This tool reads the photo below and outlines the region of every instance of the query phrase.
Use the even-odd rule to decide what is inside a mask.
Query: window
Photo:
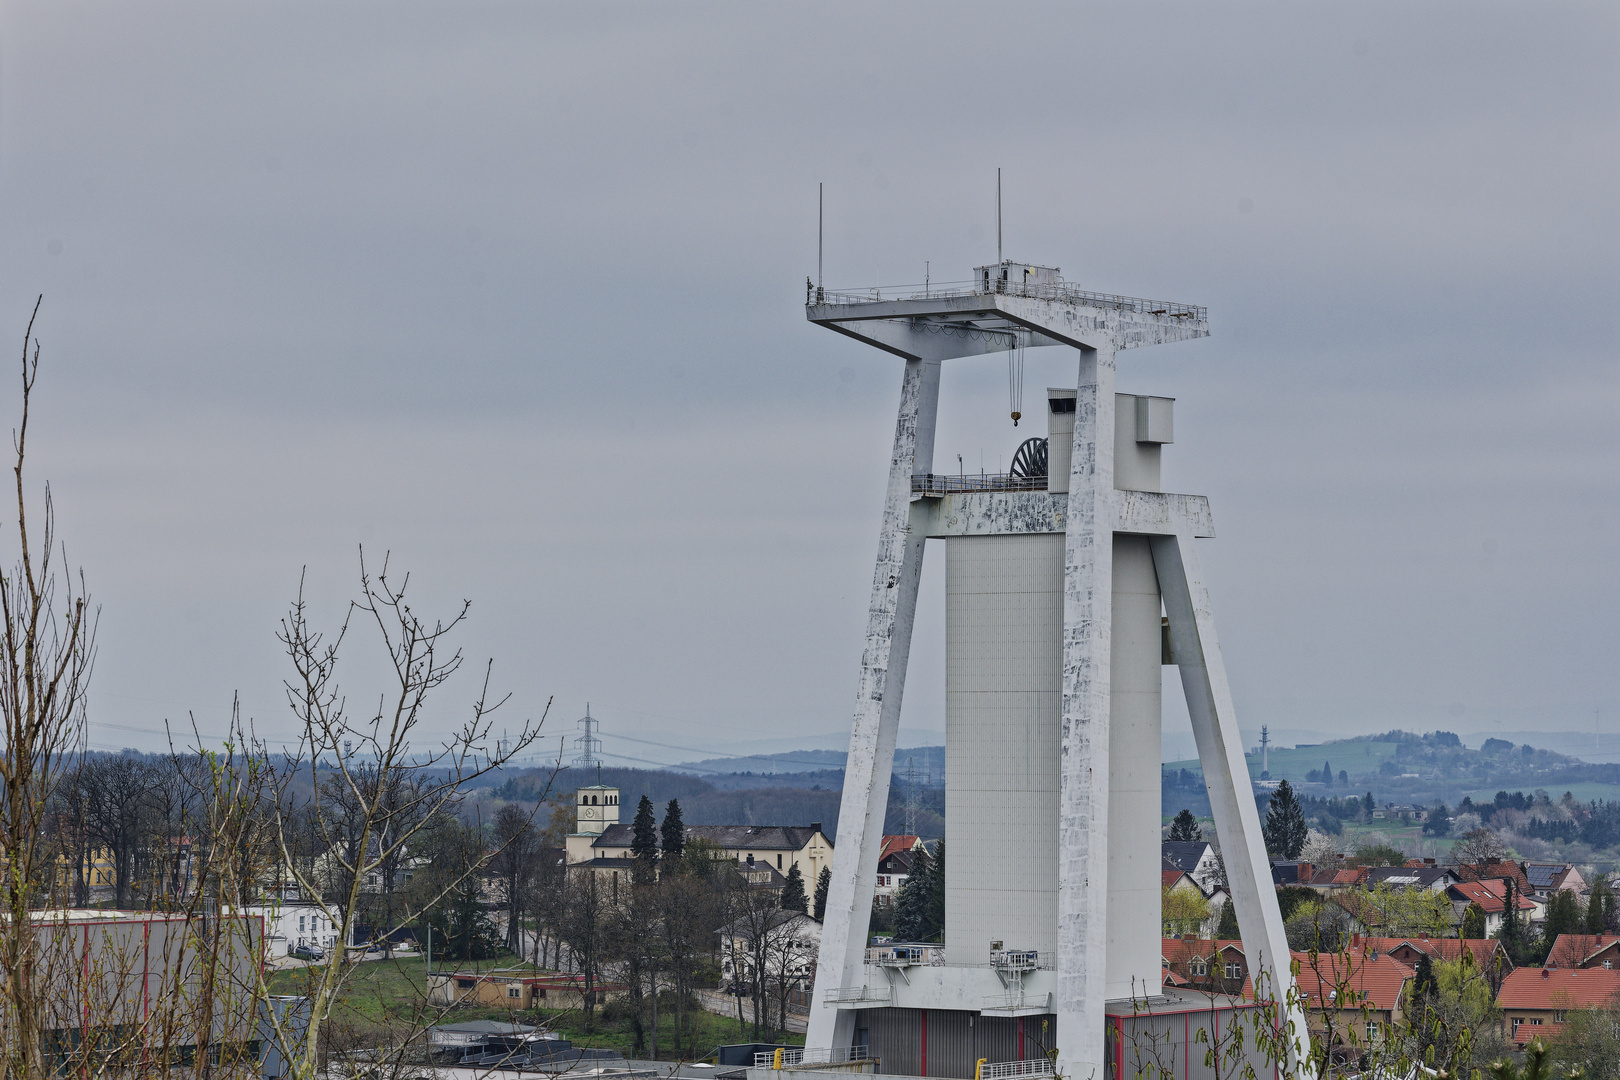
[[[509,985],[507,988],[507,997],[510,999],[521,998],[521,985]]]
[[[1189,969],[1191,975],[1200,977],[1208,975],[1208,966],[1206,962],[1202,960],[1193,960],[1190,964]]]
[[[1563,1010],[1556,1010],[1553,1017],[1553,1023],[1565,1023],[1567,1020],[1567,1011]]]
[[[458,979],[456,981],[457,987],[464,990],[473,988],[474,984],[474,980],[470,979]]]
[[[299,932],[302,934],[305,930],[306,916],[299,916]]]
[[[1241,978],[1241,968],[1239,964],[1234,962],[1228,962],[1225,966],[1224,972],[1227,979],[1234,980]]]
[[[1602,965],[1603,969],[1607,970],[1612,969],[1613,961],[1605,958]]]
[[[1366,1034],[1367,1042],[1372,1043],[1377,1041],[1379,1037],[1379,1031],[1380,1025],[1376,1022],[1368,1022],[1366,1025]]]
[[[778,870],[781,870],[783,865],[783,856],[779,853],[776,858],[776,866]]]
[[[536,988],[535,993],[535,997],[539,999],[545,999],[547,996],[547,990],[544,988]]]

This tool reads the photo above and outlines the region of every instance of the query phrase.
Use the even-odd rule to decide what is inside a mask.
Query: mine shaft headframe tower
[[[865,638],[807,1047],[850,1047],[857,1010],[881,1000],[868,984],[865,951],[924,550],[928,535],[944,535],[926,521],[942,361],[1025,347],[1060,345],[1079,350],[1071,448],[1050,447],[1054,466],[1068,462],[1067,484],[1056,476],[1039,514],[992,513],[953,528],[984,534],[1063,532],[1061,772],[1058,803],[1056,988],[1052,996],[1060,1076],[1108,1076],[1105,1054],[1111,634],[1114,535],[1146,536],[1168,619],[1170,658],[1180,671],[1254,984],[1286,1004],[1292,984],[1289,953],[1205,584],[1192,540],[1212,533],[1207,499],[1115,488],[1115,362],[1124,350],[1209,336],[1203,307],[1082,291],[1061,281],[1054,270],[1009,261],[978,269],[970,285],[885,298],[879,290],[850,295],[807,285],[807,320],[903,358],[904,371]],[[1293,1030],[1290,1055],[1298,1062],[1306,1054],[1304,1014],[1295,1006],[1279,1018]]]

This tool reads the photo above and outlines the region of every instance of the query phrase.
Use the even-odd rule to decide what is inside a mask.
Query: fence
[[[984,473],[976,474],[945,475],[941,474],[914,474],[911,479],[911,492],[929,497],[937,497],[949,494],[973,492],[1028,491],[1047,491],[1049,478],[1045,475],[1019,476],[1003,473]]]
[[[1055,1072],[1052,1060],[1043,1056],[1037,1058],[1021,1061],[994,1063],[979,1062],[975,1072],[975,1080],[1011,1080],[1015,1078],[1052,1076]]]
[[[859,305],[899,300],[945,299],[990,294],[1008,295],[1061,302],[1081,306],[1106,308],[1175,319],[1207,320],[1207,307],[1087,291],[1066,283],[1004,282],[992,280],[988,290],[978,281],[899,285],[887,287],[888,297],[883,286],[857,291],[816,290],[807,298],[808,302],[820,304]]]

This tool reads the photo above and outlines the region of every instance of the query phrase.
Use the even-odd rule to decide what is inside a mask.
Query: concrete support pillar
[[[806,1042],[807,1047],[848,1047],[853,1036],[853,1012],[824,1004],[829,989],[860,984],[864,976],[864,953],[887,806],[925,539],[908,531],[912,475],[932,470],[940,372],[938,361],[907,360],[905,368],[846,768],[829,892]]]
[[[1224,859],[1231,897],[1258,998],[1278,1003],[1275,1022],[1283,1034],[1288,1061],[1297,1067],[1308,1057],[1307,1021],[1294,993],[1291,960],[1231,696],[1213,620],[1212,610],[1191,535],[1152,537],[1151,546],[1169,623],[1172,660],[1179,668]]]
[[[1065,543],[1063,645],[1062,746],[1058,861],[1057,1070],[1063,1077],[1105,1077],[1104,1036],[1108,846],[1109,711],[1111,687],[1111,614],[1112,610],[1115,404],[1115,357],[1111,348],[1080,350]]]
[[[1161,601],[1148,536],[1114,534],[1113,553],[1108,789],[1107,997],[1145,999],[1161,992],[1161,736],[1162,658]]]

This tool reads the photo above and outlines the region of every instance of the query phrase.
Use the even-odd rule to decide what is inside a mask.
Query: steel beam
[[[1059,810],[1058,984],[1055,1006],[1058,1040],[1057,1073],[1070,1078],[1105,1076],[1106,925],[1112,564],[1114,504],[1115,355],[1110,349],[1081,349],[1065,538],[1061,774]]]
[[[1257,998],[1277,1002],[1277,1022],[1283,1033],[1288,1062],[1297,1068],[1308,1056],[1306,1017],[1294,991],[1291,959],[1228,681],[1214,625],[1211,603],[1190,534],[1176,537],[1155,537],[1150,541],[1169,625],[1171,659],[1179,669],[1226,868],[1228,883]]]
[[[911,360],[905,368],[841,802],[836,844],[807,1037],[808,1046],[841,1047],[851,1045],[854,1013],[825,1003],[829,991],[859,985],[865,978],[864,955],[886,812],[925,542],[925,537],[908,529],[912,474],[932,468],[940,373],[938,362]]]

